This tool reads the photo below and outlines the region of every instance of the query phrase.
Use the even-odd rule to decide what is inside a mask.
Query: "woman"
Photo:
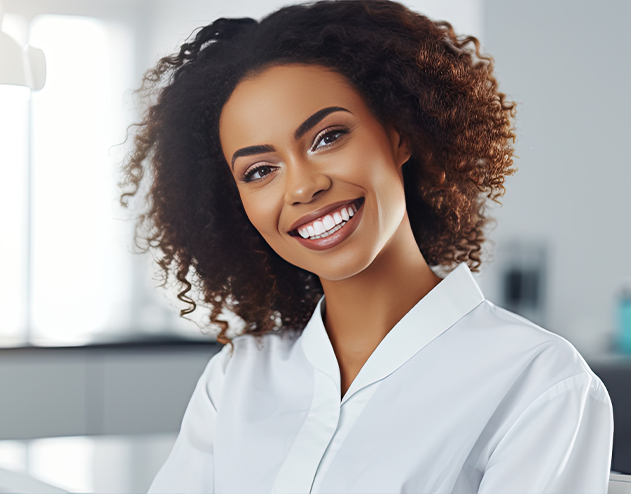
[[[166,276],[172,271],[182,287],[178,298],[196,307],[188,294],[194,283],[212,310],[209,321],[220,328],[218,340],[228,344],[210,361],[194,392],[172,453],[152,485],[151,492],[241,492],[606,493],[611,451],[612,413],[606,389],[568,342],[486,301],[469,272],[480,268],[487,202],[502,196],[504,177],[512,173],[514,104],[498,91],[491,59],[480,54],[476,38],[457,38],[449,24],[433,22],[396,3],[382,0],[345,0],[282,8],[259,23],[249,19],[221,19],[203,29],[174,56],[165,58],[145,78],[145,90],[157,95],[137,133],[135,150],[126,166],[126,196],[135,194],[146,174],[150,175],[149,209],[141,218],[149,244],[162,251],[159,263]],[[245,323],[240,336],[230,339],[221,310],[234,311]],[[449,273],[442,281],[433,271]]]

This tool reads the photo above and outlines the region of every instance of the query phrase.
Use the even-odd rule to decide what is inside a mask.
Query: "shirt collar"
[[[348,400],[354,393],[371,384],[385,378],[396,370],[436,338],[447,330],[484,300],[484,296],[466,264],[462,263],[447,276],[409,311],[388,333],[364,365],[344,396],[342,404]],[[311,364],[332,378],[340,390],[340,373],[338,363],[323,322],[322,311],[324,297],[322,297],[300,338],[304,353]]]

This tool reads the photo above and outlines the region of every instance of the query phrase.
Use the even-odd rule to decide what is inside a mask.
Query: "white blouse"
[[[462,263],[406,314],[385,337],[358,374],[342,400],[339,367],[323,323],[324,299],[320,302],[300,337],[267,333],[260,342],[249,334],[234,339],[234,353],[227,345],[211,359],[194,392],[172,452],[152,484],[149,493],[489,493],[606,493],[611,459],[613,419],[609,393],[568,341],[486,301],[466,265]]]

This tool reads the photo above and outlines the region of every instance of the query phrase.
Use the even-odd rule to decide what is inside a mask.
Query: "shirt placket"
[[[314,389],[312,405],[306,419],[295,440],[288,456],[280,470],[271,492],[279,494],[293,494],[310,492],[321,461],[338,427],[340,419],[340,408],[339,389],[334,381],[329,376],[318,369],[314,369]]]

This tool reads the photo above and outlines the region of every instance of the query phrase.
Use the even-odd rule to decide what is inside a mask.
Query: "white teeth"
[[[317,239],[321,238],[326,237],[337,231],[343,227],[345,223],[343,224],[337,225],[331,230],[327,231],[323,234],[321,235],[317,235],[313,237],[310,238],[313,239]]]
[[[319,235],[325,232],[327,230],[326,229],[321,221],[316,221],[313,223],[313,227],[316,235]]]
[[[308,226],[298,229],[299,235],[303,238],[317,239],[328,236],[343,227],[357,211],[355,204],[351,204],[333,213],[325,215],[321,220],[315,221]]]
[[[327,231],[333,228],[336,224],[335,220],[334,219],[331,215],[327,215],[323,218],[322,222],[324,227]]]

